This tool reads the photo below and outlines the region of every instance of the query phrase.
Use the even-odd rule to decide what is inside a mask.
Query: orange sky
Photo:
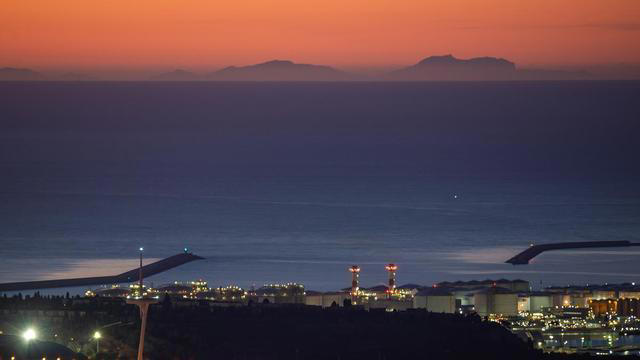
[[[593,64],[615,62],[640,63],[640,0],[284,0],[2,0],[0,7],[0,65],[49,69],[78,68],[161,68],[214,69],[228,64],[244,65],[276,58],[338,66],[411,64],[428,55],[452,53],[462,58],[485,55],[504,57],[523,65]]]

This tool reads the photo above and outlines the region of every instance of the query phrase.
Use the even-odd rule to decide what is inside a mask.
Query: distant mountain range
[[[516,67],[514,63],[504,59],[499,58],[487,57],[474,58],[466,60],[458,59],[450,55],[432,56],[424,59],[414,65],[397,70],[386,75],[391,80],[420,81],[428,80],[432,81],[479,80],[512,80],[516,71]]]
[[[0,68],[0,81],[34,81],[45,80],[45,77],[41,74],[30,69],[12,68],[7,67],[5,68]]]
[[[327,66],[307,64],[299,64],[286,60],[274,60],[254,65],[239,67],[231,66],[215,72],[208,75],[207,78],[211,80],[234,81],[342,81],[357,80],[357,76]]]
[[[584,80],[598,78],[586,72],[537,69],[518,69],[516,64],[506,59],[490,57],[480,57],[468,59],[459,59],[451,55],[427,57],[416,64],[376,76],[366,76],[342,71],[325,65],[300,64],[287,60],[274,60],[249,66],[230,66],[209,74],[199,74],[180,69],[156,75],[146,79],[154,81],[360,81],[364,80],[375,81],[481,81]],[[0,72],[0,81],[22,81],[47,80],[42,74],[29,69],[2,68]],[[70,73],[57,78],[49,78],[48,80],[85,81],[98,79],[90,75]]]
[[[387,74],[387,79],[391,80],[414,81],[485,81],[542,80],[584,80],[592,78],[590,74],[583,72],[574,72],[553,70],[531,69],[518,69],[515,63],[502,58],[482,57],[467,59],[458,59],[451,55],[433,56],[424,59],[416,64]]]

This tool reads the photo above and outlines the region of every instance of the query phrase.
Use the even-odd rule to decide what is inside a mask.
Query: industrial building
[[[161,286],[155,289],[158,294],[164,294],[180,296],[188,296],[192,293],[193,289],[191,285],[184,284],[176,282]]]
[[[484,317],[493,314],[504,316],[514,316],[518,315],[518,294],[508,289],[497,287],[490,287],[478,292],[474,293],[474,306],[477,314]]]
[[[620,298],[639,299],[640,299],[640,289],[636,288],[632,288],[630,289],[620,290],[618,296]]]
[[[531,290],[530,283],[527,281],[519,279],[514,280],[502,279],[493,280],[489,279],[479,281],[475,280],[468,281],[442,282],[436,284],[437,287],[461,289],[474,289],[482,287],[498,287],[507,289],[513,292],[528,292]]]
[[[529,312],[534,313],[541,313],[544,308],[551,307],[553,306],[553,294],[548,292],[532,292],[521,295],[527,299],[527,308],[522,310]]]
[[[419,291],[413,298],[413,307],[419,309],[425,309],[428,311],[442,313],[452,313],[457,312],[456,299],[453,293],[447,289],[434,287],[430,287]]]
[[[632,317],[630,316],[636,317],[640,316],[640,300],[633,298],[626,298],[622,299],[617,299],[617,316]]]
[[[589,306],[594,316],[599,317],[614,316],[629,317],[631,316],[638,317],[640,313],[640,300],[633,298],[626,298],[624,299],[592,300],[589,302]]]
[[[576,307],[547,307],[543,309],[543,315],[550,317],[554,319],[571,320],[583,320],[589,317],[590,312],[590,308]]]
[[[326,307],[337,306],[344,306],[346,299],[351,303],[352,297],[351,292],[322,292],[308,291],[306,294],[304,303],[307,305],[316,306]]]

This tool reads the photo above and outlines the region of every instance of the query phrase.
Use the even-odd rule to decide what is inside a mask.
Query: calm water
[[[360,264],[364,286],[385,282],[384,263],[398,263],[398,281],[424,284],[455,279],[520,278],[531,280],[536,286],[553,284],[640,281],[639,248],[555,252],[538,257],[532,265],[515,267],[503,261],[532,243],[590,240],[640,240],[640,173],[638,169],[640,104],[639,82],[551,83],[472,83],[392,84],[374,83],[328,84],[228,83],[0,83],[0,272],[0,282],[104,274],[128,270],[135,266],[136,249],[143,245],[149,258],[162,258],[181,251],[185,246],[207,258],[153,277],[154,284],[201,277],[216,285],[235,284],[247,286],[279,281],[303,282],[309,289],[326,290],[350,286],[347,265]]]

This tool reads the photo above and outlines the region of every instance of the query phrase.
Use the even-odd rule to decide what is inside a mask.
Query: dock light
[[[186,246],[184,249],[184,253],[188,253],[188,249]]]
[[[144,251],[144,249],[145,248],[141,247],[140,246],[139,251],[143,252],[141,251]]]
[[[23,332],[22,336],[24,339],[24,340],[28,342],[35,339],[37,335],[34,329],[30,328]]]
[[[99,331],[95,331],[93,335],[93,337],[96,341],[96,354],[100,353],[99,352],[99,341],[101,337],[101,333]]]

